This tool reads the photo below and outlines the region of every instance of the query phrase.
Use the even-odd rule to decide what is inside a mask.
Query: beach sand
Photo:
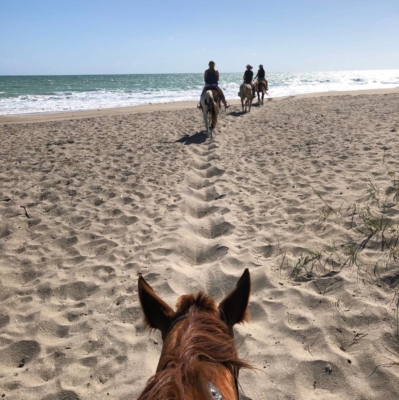
[[[244,115],[236,101],[226,113],[221,111],[214,141],[206,140],[201,112],[191,103],[172,104],[77,113],[0,117],[0,398],[20,400],[135,399],[156,368],[163,343],[158,332],[144,331],[137,291],[138,273],[142,273],[158,294],[173,306],[179,295],[205,290],[219,302],[233,287],[247,266],[252,277],[251,321],[235,329],[240,356],[255,367],[254,371],[240,371],[240,383],[246,399],[324,399],[398,399],[399,387],[399,328],[398,311],[399,257],[399,91],[384,91],[322,94],[273,99]]]

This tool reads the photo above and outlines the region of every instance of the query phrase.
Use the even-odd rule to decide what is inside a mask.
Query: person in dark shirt
[[[266,92],[268,89],[268,83],[265,77],[265,71],[262,64],[260,64],[259,67],[259,69],[256,76],[255,76],[254,80],[256,79],[259,81],[257,82],[264,81],[266,85]]]
[[[265,75],[265,71],[262,64],[260,66],[259,64],[259,69],[256,76],[255,76],[254,80],[257,79],[259,80],[257,81],[264,80],[266,81]]]
[[[207,90],[211,89],[217,91],[220,98],[224,105],[226,110],[230,106],[226,101],[224,94],[222,90],[218,85],[219,78],[219,74],[218,70],[215,69],[215,63],[214,61],[210,61],[208,65],[209,67],[204,73],[204,77],[205,85],[202,92],[203,93]],[[201,108],[200,104],[196,107]]]
[[[248,64],[246,67],[246,71],[244,72],[243,79],[245,84],[250,84],[252,88],[253,96],[254,98],[255,96],[255,87],[252,81],[253,81],[253,75],[254,75],[252,70],[253,68],[252,66]]]

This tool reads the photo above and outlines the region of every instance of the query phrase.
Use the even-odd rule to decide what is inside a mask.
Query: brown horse
[[[199,292],[196,296],[191,294],[181,296],[176,303],[176,312],[160,298],[142,276],[139,276],[138,291],[147,326],[161,331],[163,342],[163,348],[156,372],[149,380],[138,400],[239,400],[238,377],[240,368],[252,368],[238,357],[237,350],[234,339],[233,326],[248,319],[248,306],[250,291],[250,277],[249,270],[245,269],[235,288],[222,301],[218,307],[213,299],[203,292]]]
[[[257,92],[258,100],[258,105],[261,104],[263,105],[264,103],[264,95],[267,94],[268,88],[268,82],[265,80],[259,80],[261,81],[256,81],[254,82],[255,86],[255,92]],[[261,103],[260,101],[260,93],[262,93]]]
[[[238,94],[241,99],[242,109],[243,113],[245,108],[245,112],[247,112],[247,106],[248,108],[248,112],[250,112],[253,98],[252,86],[249,84],[244,83],[240,86],[240,90]],[[245,105],[244,103],[245,100]]]

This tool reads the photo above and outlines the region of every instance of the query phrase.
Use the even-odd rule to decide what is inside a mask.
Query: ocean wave
[[[4,115],[38,113],[46,113],[111,108],[182,101],[198,101],[203,87],[202,74],[178,74],[174,75],[132,75],[114,76],[50,77],[52,78],[31,77],[31,84],[28,77],[13,77],[8,81],[9,85],[3,85],[4,77],[0,77],[0,83],[2,87],[0,94],[0,114]],[[269,97],[275,97],[287,96],[310,93],[367,89],[396,88],[399,84],[398,70],[390,71],[346,71],[291,73],[268,73],[267,78],[269,82]],[[224,92],[227,99],[238,99],[237,92],[241,83],[242,73],[234,74],[221,74],[222,79],[219,83]],[[14,87],[24,87],[22,94],[15,91]],[[50,81],[53,87],[49,91]],[[24,79],[20,83],[17,79]]]
[[[390,81],[382,81],[381,83],[385,85],[399,85],[399,78],[396,79],[398,80]]]

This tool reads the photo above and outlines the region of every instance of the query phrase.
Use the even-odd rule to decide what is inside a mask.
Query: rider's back
[[[261,79],[265,79],[265,70],[263,69],[259,69],[257,76],[259,80]]]
[[[206,76],[206,78],[205,83],[209,85],[213,85],[218,84],[217,76],[215,71],[208,70]]]
[[[246,70],[244,74],[244,83],[251,84],[252,82],[253,76],[253,72],[250,70]]]

